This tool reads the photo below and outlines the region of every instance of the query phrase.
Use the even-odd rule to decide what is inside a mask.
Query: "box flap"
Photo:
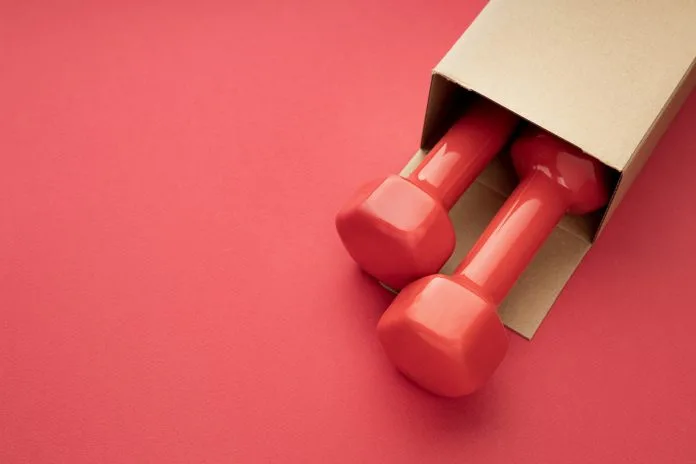
[[[696,0],[586,0],[582,1],[558,0],[492,0],[435,69],[435,73],[489,98],[572,143],[620,172],[626,166],[675,89],[687,74],[696,55]]]

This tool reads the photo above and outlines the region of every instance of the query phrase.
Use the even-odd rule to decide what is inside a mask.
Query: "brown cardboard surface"
[[[606,211],[585,217],[566,217],[561,221],[499,309],[500,316],[508,327],[528,338],[532,337],[582,258],[644,164],[654,147],[696,82],[696,0],[524,0],[492,0],[434,69],[419,151],[401,172],[406,176],[445,132],[473,95],[483,95],[537,125],[572,143],[616,171],[616,191]],[[515,186],[516,180],[505,154],[501,154],[457,203],[450,213],[457,235],[457,250],[441,271],[451,273]]]
[[[607,222],[635,179],[638,175],[650,156],[650,155],[679,109],[696,85],[696,72],[694,69],[696,65],[696,58],[692,63],[688,73],[685,76],[682,85],[677,88],[673,94],[668,104],[665,105],[659,118],[656,119],[650,131],[646,135],[637,148],[629,162],[622,172],[621,179],[614,194],[614,197],[603,219],[602,229]],[[696,18],[694,18],[695,27],[696,29]]]
[[[691,67],[696,55],[696,0],[492,0],[436,67],[435,72],[504,106],[532,122],[567,140],[620,172],[626,166],[672,95]]]

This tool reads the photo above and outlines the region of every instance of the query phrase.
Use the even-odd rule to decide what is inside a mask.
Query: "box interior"
[[[604,214],[603,210],[595,213],[581,216],[566,215],[539,251],[499,309],[499,313],[506,326],[526,338],[531,339],[543,320],[554,301],[590,246]],[[457,237],[457,245],[454,253],[442,269],[442,273],[451,274],[469,250],[518,183],[517,175],[513,170],[507,146],[490,164],[449,212]],[[438,112],[426,116],[432,118],[429,131],[423,134],[423,148],[416,153],[399,174],[406,176],[421,162],[430,150],[466,108],[471,98],[482,97],[438,76],[434,76],[434,80],[443,79],[433,90],[432,98],[442,98],[442,104],[429,105]],[[613,189],[620,177],[617,171],[608,167]]]

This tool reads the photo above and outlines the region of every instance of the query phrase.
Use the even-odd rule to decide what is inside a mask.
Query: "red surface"
[[[399,169],[417,144],[431,68],[457,37],[484,2],[411,1],[398,3],[347,0],[334,2],[214,3],[207,1],[76,3],[3,2],[0,14],[0,315],[0,463],[364,462],[573,463],[601,462],[684,463],[696,459],[696,376],[693,332],[696,264],[696,155],[696,96],[691,97],[606,230],[564,292],[532,344],[513,336],[509,355],[486,390],[458,402],[425,395],[395,373],[380,350],[373,327],[391,296],[358,272],[342,248],[332,225],[335,212],[361,181]]]

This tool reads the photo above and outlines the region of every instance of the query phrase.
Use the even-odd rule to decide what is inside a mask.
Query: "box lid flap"
[[[438,65],[435,72],[502,105],[581,148],[617,170],[623,170],[680,82],[686,77],[696,56],[696,0],[586,0],[581,2],[569,0],[492,0]]]

